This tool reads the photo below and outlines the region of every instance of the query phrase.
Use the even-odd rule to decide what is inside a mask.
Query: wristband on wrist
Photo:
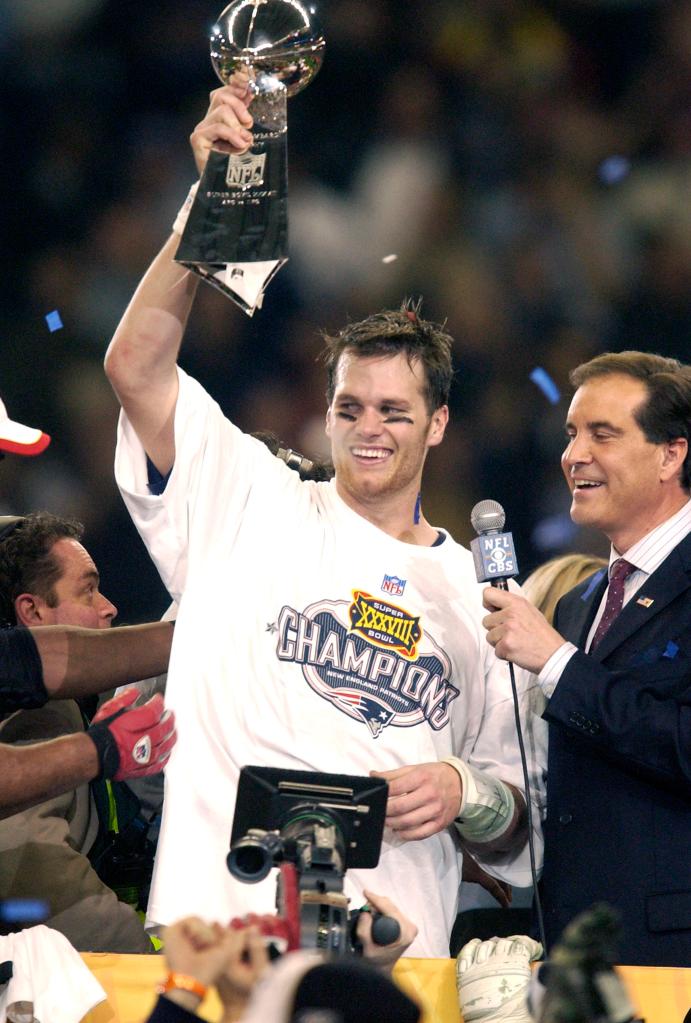
[[[108,727],[108,723],[114,719],[109,717],[108,722],[104,721],[93,724],[87,729],[86,734],[90,737],[96,748],[99,761],[99,772],[95,780],[110,779],[114,777],[120,767],[120,756],[117,744],[114,737]]]
[[[174,971],[169,971],[164,982],[159,985],[156,990],[158,994],[165,994],[172,990],[183,990],[191,993],[203,1000],[208,991],[208,987],[204,985],[192,976]]]
[[[199,180],[191,186],[188,195],[178,213],[172,226],[172,231],[182,237],[199,185]]]
[[[510,825],[514,817],[515,803],[512,791],[505,783],[484,771],[474,769],[463,760],[456,757],[448,757],[443,761],[454,768],[461,777],[462,787],[462,796],[460,808],[454,824],[462,838],[475,843],[488,843],[501,837]]]

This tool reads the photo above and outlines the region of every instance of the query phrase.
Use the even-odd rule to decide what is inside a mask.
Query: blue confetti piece
[[[63,324],[59,312],[55,310],[44,316],[50,332],[54,332],[63,328]]]
[[[530,374],[530,379],[542,392],[547,399],[552,404],[557,404],[560,400],[560,392],[553,380],[543,368],[537,366]]]
[[[677,644],[670,640],[667,644],[665,651],[663,653],[663,658],[671,659],[675,658],[679,650],[679,648]]]
[[[631,163],[627,158],[621,155],[613,155],[603,160],[598,169],[598,175],[603,183],[610,186],[618,184],[627,177],[631,169]]]

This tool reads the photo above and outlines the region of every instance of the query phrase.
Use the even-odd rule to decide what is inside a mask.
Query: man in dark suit
[[[568,443],[561,464],[572,494],[571,516],[577,523],[601,529],[612,543],[609,571],[597,573],[566,595],[557,607],[554,629],[524,597],[489,588],[485,594],[487,639],[501,656],[534,672],[548,701],[544,715],[549,724],[545,866],[541,885],[548,942],[553,943],[573,915],[599,900],[617,906],[624,924],[619,957],[623,964],[691,966],[691,523],[689,434],[691,423],[691,368],[674,360],[637,352],[602,355],[577,368],[570,377],[576,389],[567,418]]]

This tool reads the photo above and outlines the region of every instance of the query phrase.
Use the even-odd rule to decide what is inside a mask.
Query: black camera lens
[[[267,876],[274,865],[274,855],[277,850],[277,837],[274,832],[261,835],[248,834],[233,845],[227,857],[227,866],[231,875],[241,882],[251,884],[260,882]]]

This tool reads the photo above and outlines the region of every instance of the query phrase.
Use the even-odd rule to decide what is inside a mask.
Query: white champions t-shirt
[[[215,920],[275,910],[275,874],[256,886],[236,882],[226,867],[239,771],[248,764],[361,775],[458,755],[523,789],[508,671],[485,641],[481,595],[470,553],[448,537],[439,547],[420,547],[395,540],[350,510],[337,494],[335,484],[304,482],[260,443],[234,427],[199,384],[182,372],[175,419],[176,462],[162,496],[148,493],[145,453],[125,416],[120,421],[115,474],[128,508],[171,595],[180,604],[165,698],[176,714],[179,739],[167,767],[164,812],[148,912],[149,926],[168,924],[190,913]],[[457,906],[461,857],[452,829],[422,841],[402,842],[386,830],[378,868],[347,871],[345,889],[354,908],[361,905],[363,886],[390,897],[420,928],[409,955],[445,957]],[[493,860],[491,872],[517,885],[530,885],[528,853]],[[529,714],[533,678],[518,672],[527,730],[542,725]],[[530,757],[542,741],[526,740]],[[540,765],[533,761],[530,772],[538,782]]]

